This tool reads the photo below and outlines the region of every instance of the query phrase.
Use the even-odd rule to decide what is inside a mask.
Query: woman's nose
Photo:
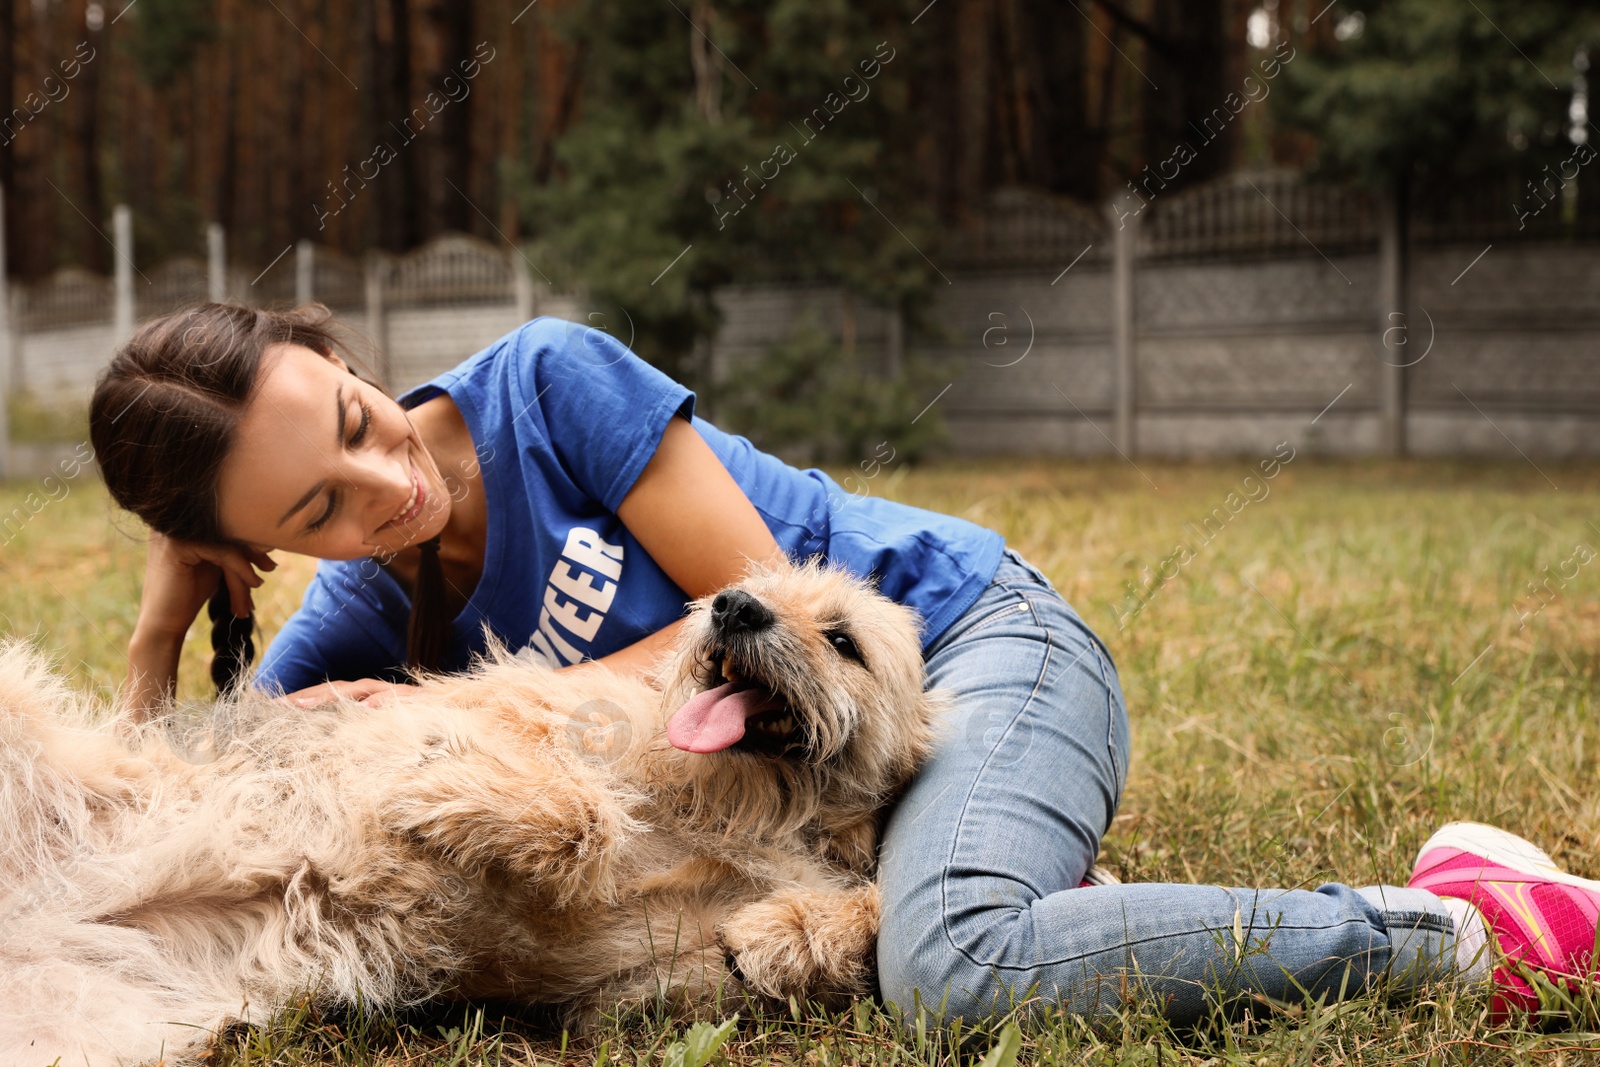
[[[366,498],[365,506],[374,526],[392,517],[401,508],[414,486],[409,465],[391,456],[367,453],[351,457],[349,466],[352,486]]]

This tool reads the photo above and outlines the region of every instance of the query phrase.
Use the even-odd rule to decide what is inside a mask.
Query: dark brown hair
[[[330,358],[338,355],[354,369],[363,364],[351,354],[352,344],[324,304],[312,303],[290,311],[261,310],[224,303],[204,303],[145,322],[117,352],[97,382],[90,408],[90,441],[113,500],[165,536],[197,543],[227,543],[220,527],[218,480],[223,460],[233,443],[237,424],[256,389],[262,356],[271,345],[300,344]],[[423,552],[408,628],[408,667],[438,670],[449,647],[449,620],[444,616],[437,546]],[[211,674],[220,694],[237,687],[253,659],[253,617],[240,620],[232,614],[226,582],[221,582],[209,605],[214,655]]]

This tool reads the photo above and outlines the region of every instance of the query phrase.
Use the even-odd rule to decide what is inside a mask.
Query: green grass
[[[19,442],[54,442],[73,443],[88,440],[88,424],[86,407],[79,397],[66,401],[38,397],[28,389],[12,391],[6,401],[9,436],[11,440]]]
[[[1444,819],[1489,820],[1537,840],[1575,872],[1600,877],[1596,694],[1600,682],[1600,558],[1580,568],[1537,614],[1518,618],[1534,601],[1527,584],[1571,558],[1578,543],[1600,550],[1600,466],[1377,463],[1326,465],[1301,456],[1269,484],[1271,495],[1242,509],[1188,562],[1124,628],[1117,625],[1126,582],[1158,562],[1250,472],[1245,462],[1203,465],[999,461],[879,472],[871,491],[994,526],[1047,574],[1111,646],[1133,718],[1134,753],[1124,807],[1106,842],[1104,860],[1125,879],[1279,886],[1403,881],[1417,846]],[[1312,1009],[1266,1006],[1177,1035],[1139,1006],[1094,1025],[1056,1015],[1023,1026],[1019,1063],[1312,1064],[1600,1063],[1600,1033],[1539,1034],[1484,1028],[1482,1000],[1443,991],[1403,1007],[1366,999]],[[42,640],[79,685],[107,690],[119,681],[143,566],[135,523],[114,517],[102,490],[87,478],[32,517],[0,552],[0,627]],[[450,1010],[429,1018],[338,1020],[288,1015],[276,1027],[242,1038],[221,1062],[298,1064],[663,1063],[682,1031],[659,1019],[622,1020],[596,1038],[570,1043],[536,1019]],[[975,1063],[1000,1032],[904,1035],[866,1003],[835,1017],[810,1013],[741,1023],[718,1055],[735,1064]],[[268,635],[296,604],[311,563],[288,558],[257,597]],[[205,695],[204,643],[198,627],[184,661],[184,695]],[[0,518],[35,487],[0,486]]]

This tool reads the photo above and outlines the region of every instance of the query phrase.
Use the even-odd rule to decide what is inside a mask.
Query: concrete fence
[[[1600,238],[1559,229],[1550,218],[1526,231],[1492,198],[1470,213],[1449,202],[1419,204],[1410,219],[1411,241],[1400,241],[1398,219],[1371,201],[1336,187],[1307,185],[1291,173],[1235,174],[1171,197],[1130,198],[1101,210],[1017,190],[996,196],[978,233],[951,242],[938,265],[951,284],[939,287],[928,315],[933,328],[909,343],[910,353],[941,357],[953,368],[940,405],[961,452],[1197,456],[1256,453],[1288,438],[1328,455],[1575,457],[1600,455]],[[845,293],[778,284],[731,287],[718,294],[726,319],[715,348],[718,373],[730,373],[787,333],[802,314],[819,312],[826,327],[894,360],[894,316],[852,308]]]
[[[1409,257],[1395,218],[1349,191],[1306,185],[1292,173],[1236,174],[1181,194],[1136,196],[1100,210],[1020,189],[997,194],[979,226],[927,251],[946,279],[911,327],[904,310],[876,307],[836,287],[773,281],[724,287],[715,295],[725,323],[710,347],[712,374],[734,375],[809,318],[884,374],[897,374],[908,358],[931,357],[950,372],[932,393],[960,453],[1100,454],[1194,456],[1259,452],[1284,439],[1333,455],[1594,456],[1600,448],[1600,244],[1546,228],[1531,235],[1478,218],[1441,224],[1425,205],[1413,218]],[[46,406],[81,407],[100,368],[137,321],[208,297],[278,307],[319,299],[376,343],[381,376],[401,390],[446,369],[537,314],[584,320],[582,298],[553,291],[531,275],[525,254],[462,235],[445,236],[403,257],[371,255],[360,263],[303,241],[255,272],[228,263],[221,230],[208,233],[208,262],[185,258],[146,268],[132,261],[130,214],[120,207],[113,218],[117,271],[110,279],[71,269],[0,296],[0,388]],[[5,469],[14,478],[50,468],[59,448],[12,439]]]

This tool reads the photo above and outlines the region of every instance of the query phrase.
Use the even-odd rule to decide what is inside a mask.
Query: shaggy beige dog
[[[579,1025],[610,1004],[659,996],[691,1005],[730,995],[833,998],[869,991],[879,902],[871,877],[879,812],[927,754],[939,697],[925,693],[915,615],[842,572],[814,566],[769,569],[695,605],[684,641],[651,686],[601,670],[559,673],[501,656],[471,675],[430,679],[419,696],[373,708],[348,701],[302,710],[252,697],[220,706],[192,746],[175,745],[170,731],[108,721],[19,646],[0,656],[0,1066],[176,1062],[203,1049],[212,1030],[232,1020],[259,1021],[297,994],[330,1006],[388,1008],[446,996],[559,1004]]]

